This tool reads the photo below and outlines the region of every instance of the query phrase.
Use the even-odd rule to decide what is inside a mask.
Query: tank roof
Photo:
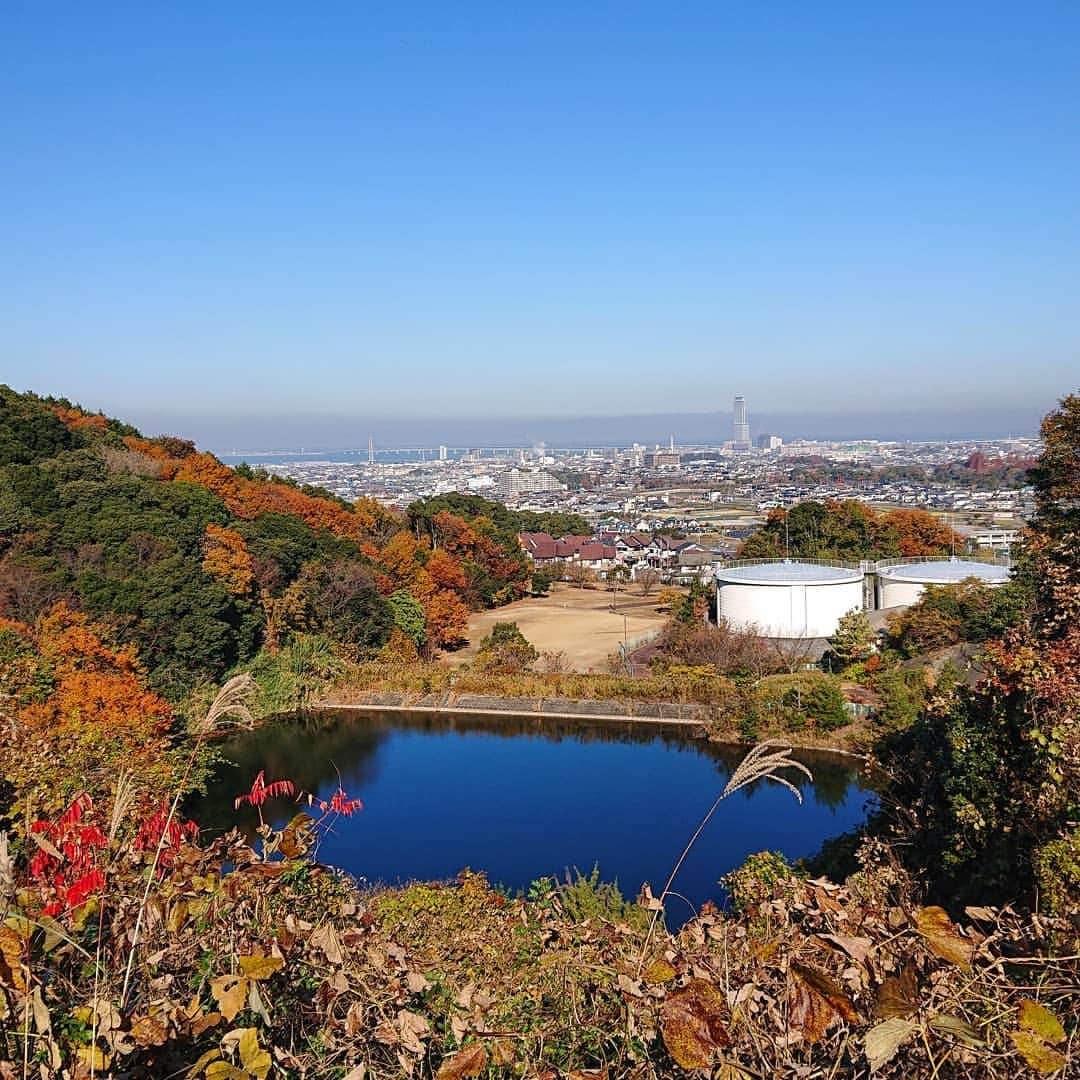
[[[809,584],[820,585],[845,583],[861,581],[863,576],[860,570],[826,564],[779,560],[774,562],[731,566],[719,569],[715,574],[718,581],[733,584],[785,585],[792,584]]]
[[[948,560],[918,562],[878,568],[879,575],[895,580],[927,584],[944,584],[957,583],[969,578],[991,583],[1003,583],[1010,578],[1010,566],[959,559]]]

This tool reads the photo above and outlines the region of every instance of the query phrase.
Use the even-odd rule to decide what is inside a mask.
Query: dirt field
[[[608,656],[617,650],[625,634],[631,644],[664,623],[667,615],[655,609],[657,592],[643,599],[634,588],[630,593],[619,592],[617,613],[611,611],[612,593],[600,590],[580,589],[562,582],[545,598],[527,599],[493,610],[474,614],[469,621],[469,645],[459,650],[444,654],[441,660],[451,665],[470,660],[476,655],[481,640],[497,621],[515,621],[524,635],[540,653],[563,651],[566,655],[567,669],[580,672],[603,670]]]

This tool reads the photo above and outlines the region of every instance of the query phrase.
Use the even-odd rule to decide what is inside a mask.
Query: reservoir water
[[[227,739],[219,748],[228,763],[220,768],[210,795],[188,808],[204,830],[217,833],[236,825],[251,831],[258,820],[250,807],[234,810],[234,800],[262,769],[268,782],[289,778],[299,787],[329,800],[338,786],[365,802],[362,813],[339,821],[320,846],[317,857],[373,884],[450,878],[467,866],[514,891],[526,889],[534,879],[576,867],[587,873],[597,864],[604,880],[617,879],[623,893],[632,897],[646,880],[659,892],[680,850],[746,750],[693,738],[692,729],[646,724],[570,721],[524,716],[484,718],[446,714],[366,713],[344,711],[303,713]],[[762,781],[723,802],[684,865],[673,888],[696,907],[708,899],[723,902],[718,879],[755,851],[780,850],[792,860],[813,856],[825,841],[862,824],[875,798],[869,780],[851,759],[800,751],[796,756],[813,770],[814,781],[790,774],[804,796],[802,805],[781,786]],[[291,800],[276,800],[264,812],[273,825],[282,825],[299,809]],[[681,923],[690,912],[674,901],[668,924]]]

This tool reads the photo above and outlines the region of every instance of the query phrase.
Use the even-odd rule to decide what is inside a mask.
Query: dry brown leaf
[[[397,1022],[403,1046],[410,1052],[418,1055],[425,1053],[425,1047],[422,1040],[430,1034],[430,1028],[426,1018],[408,1010],[402,1010],[398,1013]]]
[[[512,1065],[516,1058],[514,1043],[509,1039],[502,1038],[495,1041],[491,1044],[490,1057],[491,1063],[499,1068]]]
[[[1066,1037],[1066,1032],[1058,1019],[1052,1012],[1041,1005],[1029,999],[1025,999],[1020,1002],[1018,1022],[1020,1026],[1037,1035],[1048,1043],[1055,1044],[1064,1041]]]
[[[752,1075],[730,1062],[724,1062],[715,1075],[715,1080],[753,1080]]]
[[[222,1018],[222,1014],[217,1011],[213,1011],[202,1016],[191,1022],[191,1033],[193,1037],[197,1038],[207,1030],[215,1026],[221,1022]]]
[[[986,1043],[972,1025],[962,1018],[951,1014],[941,1014],[930,1018],[930,1027],[939,1033],[952,1036],[974,1047],[985,1047]]]
[[[269,1053],[259,1046],[257,1029],[252,1027],[243,1029],[240,1035],[238,1046],[241,1066],[249,1074],[259,1080],[264,1080],[273,1064]]]
[[[918,1025],[912,1021],[901,1017],[893,1017],[879,1023],[869,1030],[864,1037],[864,1049],[872,1071],[875,1071],[892,1060],[903,1043],[918,1029]]]
[[[25,992],[27,986],[22,966],[23,940],[12,927],[0,925],[0,985],[6,986],[21,994]]]
[[[648,883],[644,883],[642,887],[637,899],[637,904],[646,910],[653,911],[663,911],[663,905],[661,900],[655,897]]]
[[[112,1059],[95,1045],[79,1047],[76,1052],[77,1060],[87,1068],[95,1072],[102,1073],[108,1070]]]
[[[169,1040],[169,1027],[159,1019],[153,1017],[136,1015],[131,1020],[131,1035],[140,1046],[162,1046]]]
[[[206,1065],[204,1075],[207,1080],[250,1080],[247,1073],[225,1061],[217,1060]]]
[[[816,937],[835,946],[844,952],[857,962],[864,961],[873,945],[872,939],[866,937],[829,934],[820,934]]]
[[[482,1074],[488,1064],[488,1055],[484,1046],[480,1043],[475,1043],[460,1050],[441,1064],[436,1075],[436,1080],[459,1080],[466,1077],[476,1077]]]
[[[401,1040],[399,1032],[396,1026],[391,1021],[382,1021],[374,1030],[374,1038],[385,1045],[392,1046],[399,1044]]]
[[[1038,1072],[1045,1073],[1052,1073],[1064,1068],[1066,1061],[1065,1056],[1045,1042],[1037,1035],[1030,1031],[1018,1030],[1009,1033],[1010,1038],[1029,1066]]]
[[[283,967],[284,962],[281,958],[272,956],[252,956],[239,956],[239,963],[244,976],[253,981],[260,981],[268,978]]]
[[[910,1017],[918,1011],[919,1004],[917,980],[912,967],[908,967],[901,970],[898,976],[886,977],[878,991],[875,1013],[879,1018]]]
[[[414,994],[420,994],[429,988],[430,985],[425,977],[418,972],[410,971],[406,977],[406,984],[410,992]]]
[[[221,1050],[214,1048],[203,1053],[189,1069],[186,1074],[187,1080],[191,1080],[200,1075],[209,1064],[213,1062],[221,1059]]]
[[[364,1009],[362,1004],[358,1001],[352,1003],[346,1015],[344,1023],[346,1035],[350,1038],[354,1037],[364,1028]]]
[[[917,929],[935,955],[966,970],[970,970],[974,948],[972,941],[960,934],[942,907],[931,906],[919,910],[916,917]]]
[[[853,1004],[841,987],[826,975],[806,966],[793,963],[790,968],[792,976],[788,997],[788,1014],[789,1028],[808,1042],[817,1043],[837,1020],[842,1019],[850,1023],[857,1023],[860,1018]]]
[[[661,1030],[664,1042],[672,1058],[684,1069],[708,1068],[716,1052],[730,1044],[730,1037],[725,1026],[728,1011],[722,992],[710,983],[700,979],[694,979],[666,999],[661,1010]]]
[[[341,965],[344,959],[339,938],[333,925],[326,923],[312,934],[310,941],[311,945],[321,950],[324,954],[328,962],[334,965]]]
[[[218,1006],[220,1012],[229,1023],[243,1008],[246,1000],[248,985],[247,977],[232,975],[215,977],[210,984],[211,993]]]
[[[165,926],[168,931],[173,934],[177,933],[187,917],[188,913],[188,903],[184,900],[178,900],[169,907],[165,920]]]

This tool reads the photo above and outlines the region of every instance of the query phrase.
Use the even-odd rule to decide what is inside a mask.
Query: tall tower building
[[[368,445],[368,461],[369,465],[373,465],[375,462],[375,454],[374,441],[372,436],[369,436]]]
[[[752,445],[746,402],[743,395],[735,395],[733,401],[733,439],[736,450],[749,450]]]

